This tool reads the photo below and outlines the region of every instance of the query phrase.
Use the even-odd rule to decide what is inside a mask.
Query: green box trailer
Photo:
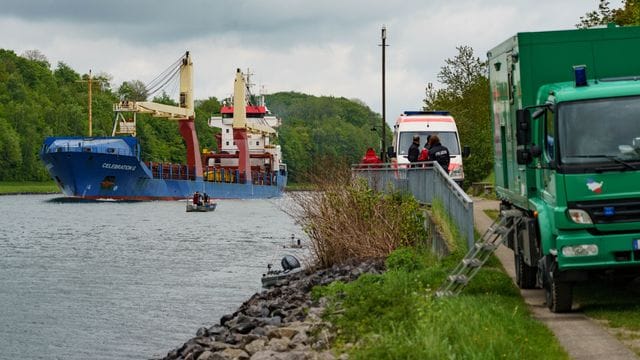
[[[596,29],[519,33],[489,51],[488,58],[494,150],[496,189],[503,211],[510,216],[509,223],[515,230],[505,243],[514,250],[517,283],[522,288],[544,287],[546,291],[547,304],[552,311],[561,312],[571,310],[573,284],[603,272],[619,276],[640,275],[640,27],[608,27]]]

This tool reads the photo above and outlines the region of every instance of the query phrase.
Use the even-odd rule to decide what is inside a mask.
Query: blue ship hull
[[[280,170],[269,173],[254,173],[251,183],[241,183],[241,176],[236,172],[212,169],[208,169],[203,177],[195,177],[193,169],[183,165],[169,164],[147,164],[140,159],[140,147],[135,137],[99,137],[93,138],[71,137],[48,137],[39,154],[48,172],[66,196],[91,199],[142,200],[173,200],[189,198],[195,191],[206,192],[212,198],[271,198],[280,196],[286,184],[287,178],[286,171]]]

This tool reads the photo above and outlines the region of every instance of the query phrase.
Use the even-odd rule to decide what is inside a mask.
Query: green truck
[[[506,244],[514,250],[516,279],[520,288],[545,288],[547,305],[552,312],[571,311],[574,284],[598,276],[622,277],[640,275],[640,27],[609,27],[605,28],[542,32],[519,33],[488,52],[488,59],[492,114],[496,189],[506,222],[515,230],[506,237]]]

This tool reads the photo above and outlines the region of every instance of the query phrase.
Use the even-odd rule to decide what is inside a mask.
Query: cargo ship
[[[207,193],[211,198],[228,199],[274,198],[281,195],[287,181],[287,167],[282,161],[280,147],[271,143],[272,137],[276,135],[274,128],[279,125],[279,119],[269,113],[262,97],[262,103],[254,104],[246,100],[253,99],[247,86],[248,80],[238,68],[236,73],[233,98],[222,107],[220,116],[214,116],[209,121],[210,126],[220,128],[221,132],[216,137],[218,151],[200,150],[194,124],[194,107],[192,91],[192,63],[188,51],[179,63],[180,85],[180,106],[172,106],[150,102],[122,101],[114,105],[115,117],[112,136],[100,137],[49,137],[45,139],[39,154],[47,170],[65,196],[84,199],[143,200],[175,200],[188,198],[196,191]],[[142,157],[141,145],[136,136],[137,114],[147,113],[153,116],[176,121],[187,148],[187,164],[176,164],[145,161]]]

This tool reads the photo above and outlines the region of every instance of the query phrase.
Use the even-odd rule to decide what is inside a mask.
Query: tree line
[[[43,54],[36,50],[30,50],[19,56],[11,50],[0,49],[0,181],[42,181],[50,179],[37,154],[46,136],[88,136],[88,74],[80,74],[61,61],[53,70]],[[368,146],[379,147],[379,136],[370,129],[380,122],[380,117],[361,102],[341,98],[312,96],[293,92],[283,92],[267,96],[267,102],[270,109],[283,120],[276,143],[281,144],[284,158],[288,163],[292,181],[302,181],[316,159],[331,158],[338,162],[357,163]],[[186,159],[185,145],[175,122],[152,118],[148,115],[138,114],[137,135],[141,143],[143,159],[156,162],[184,163]],[[138,80],[124,82],[116,89],[111,88],[108,74],[99,74],[92,80],[92,136],[111,136],[114,116],[111,106],[122,98],[133,100],[148,100],[144,84]],[[215,135],[219,130],[208,126],[208,117],[219,112],[221,105],[216,97],[195,101],[195,123],[201,148],[216,150]],[[178,105],[165,92],[151,100],[159,103]]]

